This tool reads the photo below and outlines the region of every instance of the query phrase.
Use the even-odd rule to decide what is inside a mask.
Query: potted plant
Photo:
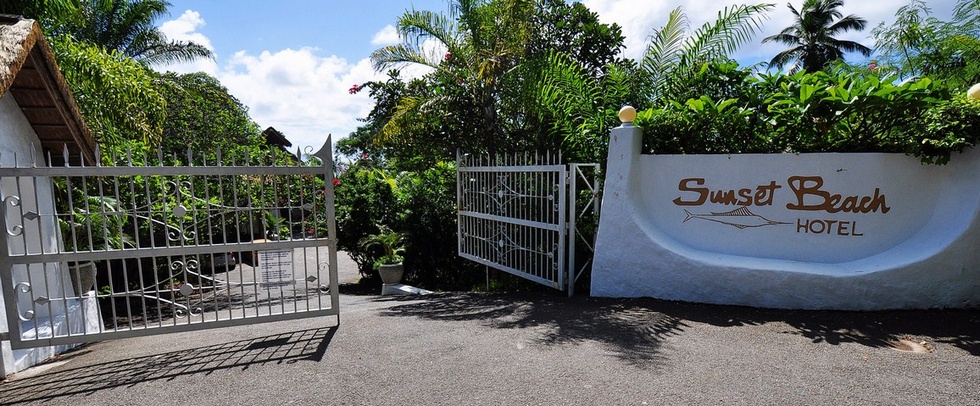
[[[403,267],[404,238],[403,234],[392,230],[385,226],[379,226],[379,233],[365,236],[360,242],[361,247],[366,250],[377,246],[382,249],[383,254],[374,264],[378,271],[384,284],[395,284],[400,283],[404,272]]]

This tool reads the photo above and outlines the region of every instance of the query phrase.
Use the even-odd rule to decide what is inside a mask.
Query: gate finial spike
[[[326,164],[332,156],[332,148],[331,144],[332,134],[328,134],[328,135],[323,145],[318,151],[311,155],[315,157],[320,158],[322,162],[326,165]]]
[[[94,165],[97,167],[101,167],[101,161],[102,159],[101,154],[101,149],[97,144],[94,151],[95,159]],[[84,162],[83,165],[84,167]]]
[[[69,155],[69,153],[67,143],[63,144],[62,152],[64,163],[63,165],[66,167],[70,166]]]

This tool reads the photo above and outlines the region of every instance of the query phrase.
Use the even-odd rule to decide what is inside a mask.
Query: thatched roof
[[[61,74],[50,47],[36,21],[17,16],[0,15],[0,97],[6,97],[9,91],[30,123],[41,142],[44,150],[60,158],[65,145],[73,157],[81,156],[87,164],[95,164],[95,142],[81,115],[64,78]]]
[[[293,145],[280,131],[271,126],[262,132],[266,139],[268,145],[276,145],[280,147],[285,150]]]
[[[273,127],[270,126],[262,133],[266,140],[267,145],[273,145],[277,147],[282,151],[288,154],[295,161],[299,160],[298,156],[293,152],[288,149],[293,145],[282,133]]]

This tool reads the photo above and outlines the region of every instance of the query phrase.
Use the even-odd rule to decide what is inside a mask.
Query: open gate
[[[339,315],[339,306],[331,140],[308,162],[274,149],[257,156],[223,157],[219,151],[210,161],[188,154],[184,157],[162,155],[113,157],[118,166],[39,166],[35,157],[0,157],[0,185],[3,207],[0,224],[0,276],[10,342],[13,349],[55,345],[327,315]],[[277,155],[292,164],[275,164]]]
[[[461,257],[573,294],[576,280],[590,268],[598,215],[599,193],[599,164],[562,164],[560,157],[519,155],[491,157],[460,154],[457,159],[458,249]],[[576,256],[576,252],[584,250],[586,255]]]

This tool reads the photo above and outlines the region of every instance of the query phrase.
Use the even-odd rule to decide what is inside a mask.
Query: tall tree
[[[890,63],[898,68],[900,76],[914,76],[922,71],[918,59],[924,45],[930,42],[930,38],[934,37],[941,24],[938,20],[930,16],[931,10],[923,0],[913,0],[908,4],[899,8],[895,15],[895,20],[891,26],[886,26],[884,21],[871,31],[876,41],[876,50],[879,54],[879,58]]]
[[[154,74],[144,66],[116,51],[108,51],[96,45],[76,41],[66,34],[52,38],[51,44],[60,68],[78,104],[82,114],[101,147],[119,146],[125,140],[137,140],[154,146],[159,143],[166,114],[164,97],[160,93],[154,81]]]
[[[115,50],[148,65],[163,63],[186,61],[213,57],[211,51],[199,44],[193,42],[169,40],[155,24],[157,20],[167,15],[170,3],[164,0],[81,0],[81,18],[61,27],[54,28],[56,32],[63,32],[71,35],[78,41],[97,44],[109,50]]]
[[[895,21],[890,25],[881,24],[872,31],[876,44],[876,49],[883,64],[888,72],[895,71],[902,77],[926,76],[942,79],[942,84],[949,87],[965,89],[980,80],[980,0],[959,0],[954,10],[953,18],[949,21],[942,21],[931,15],[931,10],[923,0],[912,0],[909,4],[900,8],[896,13]]]
[[[420,65],[431,69],[430,78],[433,86],[430,92],[403,97],[382,132],[382,139],[412,136],[404,131],[416,127],[413,122],[433,117],[436,121],[447,120],[452,132],[450,147],[471,148],[481,145],[494,149],[505,148],[506,137],[500,122],[499,108],[502,77],[518,64],[524,55],[524,46],[531,33],[531,25],[526,17],[533,12],[533,2],[529,0],[455,0],[451,3],[449,16],[431,11],[407,10],[398,20],[396,26],[403,43],[378,49],[371,54],[371,60],[376,70],[382,71],[401,68],[407,65]],[[451,112],[462,113],[452,118],[439,112]]]
[[[179,75],[171,72],[161,76],[158,82],[166,100],[166,121],[163,125],[162,149],[168,153],[183,153],[188,147],[196,152],[212,152],[220,149],[227,152],[237,146],[247,144],[261,133],[259,126],[249,117],[246,107],[236,98],[215,78],[202,72]]]
[[[770,66],[781,69],[792,61],[791,73],[802,69],[807,72],[819,71],[831,61],[843,59],[845,52],[858,52],[865,56],[871,56],[871,49],[857,42],[835,38],[839,34],[852,30],[862,30],[866,27],[867,21],[853,14],[844,17],[839,8],[843,6],[843,0],[805,0],[799,12],[790,2],[787,5],[795,17],[794,23],[777,34],[764,38],[762,42],[778,42],[792,47],[775,55],[770,62]]]

